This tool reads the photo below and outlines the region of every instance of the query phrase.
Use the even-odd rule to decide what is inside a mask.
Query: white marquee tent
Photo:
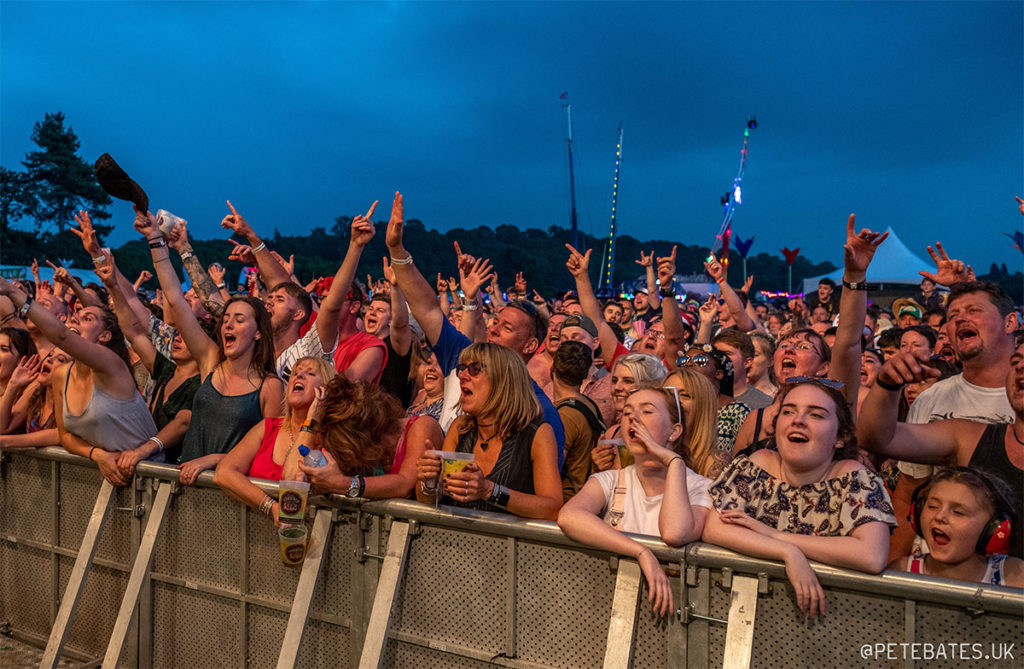
[[[867,282],[877,284],[909,284],[917,286],[922,278],[919,271],[935,271],[934,262],[924,260],[909,250],[890,226],[887,230],[889,236],[878,248],[867,272]],[[841,285],[843,269],[841,268],[830,273],[803,279],[803,290],[805,294],[816,292],[819,279],[827,277],[835,281],[836,285]]]

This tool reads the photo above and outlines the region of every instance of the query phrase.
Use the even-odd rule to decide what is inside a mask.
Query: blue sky
[[[719,200],[736,173],[745,120],[757,115],[735,232],[743,238],[756,235],[753,253],[797,246],[812,260],[840,263],[844,221],[852,210],[861,225],[883,230],[889,224],[918,255],[935,239],[984,272],[992,260],[1020,268],[1021,256],[1001,234],[1023,225],[1012,196],[1024,193],[1024,17],[1021,2],[807,3],[473,3],[13,2],[0,1],[0,163],[14,169],[28,149],[32,125],[50,111],[64,111],[89,160],[109,151],[148,192],[152,204],[188,218],[193,236],[225,236],[219,225],[228,197],[259,231],[301,232],[363,210],[375,198],[387,203],[396,188],[405,193],[406,213],[437,229],[506,224],[545,228],[568,223],[568,186],[561,93],[568,90],[573,107],[581,229],[601,236],[608,230],[616,126],[625,124],[618,227],[623,234],[710,245],[721,219]],[[116,245],[133,235],[128,204],[115,207]]]

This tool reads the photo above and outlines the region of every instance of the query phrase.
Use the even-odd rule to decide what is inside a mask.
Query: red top
[[[341,373],[350,366],[359,353],[367,349],[380,346],[384,352],[384,359],[376,373],[375,382],[379,383],[387,358],[387,348],[382,340],[365,332],[359,331],[343,341],[339,341],[333,357],[336,370]]]
[[[273,460],[274,445],[279,431],[283,423],[284,418],[266,418],[265,423],[265,435],[257,453],[252,462],[247,476],[252,477],[271,480],[281,480],[283,467]]]

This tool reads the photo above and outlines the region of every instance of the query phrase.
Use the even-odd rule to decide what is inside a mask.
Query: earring
[[[255,333],[254,338],[255,340],[259,340],[261,337],[261,333],[257,333],[259,332]]]

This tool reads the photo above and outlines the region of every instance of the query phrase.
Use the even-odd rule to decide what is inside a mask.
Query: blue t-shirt
[[[472,343],[472,342],[445,318],[438,340],[432,343],[433,350],[445,377],[445,387],[444,404],[440,421],[442,429],[446,431],[459,412],[457,406],[461,395],[461,391],[457,376],[457,364],[461,352]],[[564,429],[558,413],[551,401],[536,382],[531,381],[535,393],[542,408],[544,421],[552,427],[557,442],[559,470],[561,469],[564,458],[564,448],[565,438]]]

